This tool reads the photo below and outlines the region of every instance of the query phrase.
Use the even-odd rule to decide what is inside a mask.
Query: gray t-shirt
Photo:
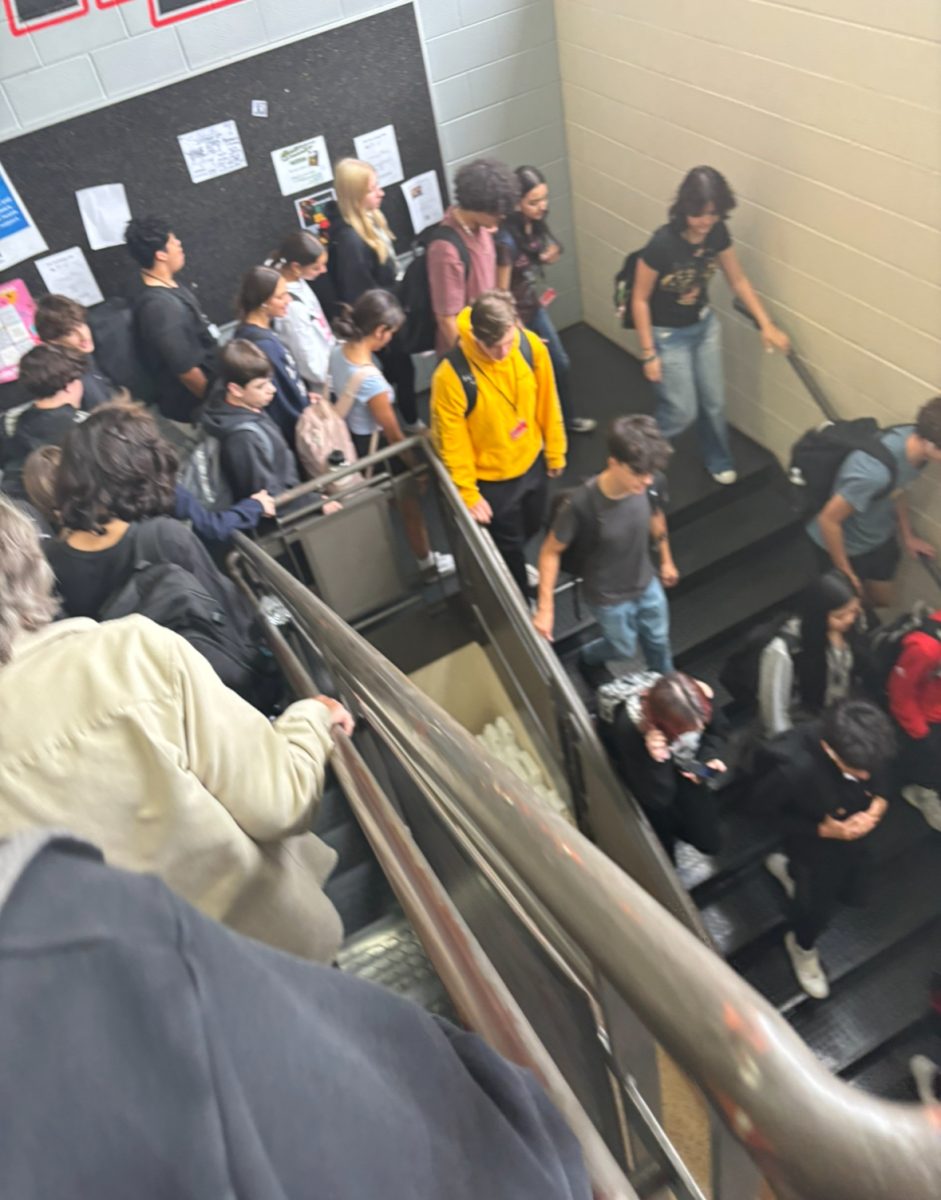
[[[853,451],[843,462],[836,477],[832,494],[841,496],[854,510],[842,527],[845,548],[848,556],[855,557],[876,549],[892,539],[896,532],[896,515],[891,493],[879,498],[879,493],[889,485],[891,477],[888,467],[864,451]],[[904,489],[917,478],[921,468],[913,466],[906,457],[905,449],[908,438],[914,430],[913,425],[890,428],[880,439],[896,459],[897,471],[894,490]],[[824,544],[818,521],[815,517],[807,526],[808,534],[823,548]]]
[[[594,478],[586,485],[591,491],[591,511],[595,526],[594,531],[580,528],[578,518],[570,503],[563,505],[555,520],[552,531],[556,538],[567,547],[577,535],[593,537],[594,545],[584,566],[584,593],[588,604],[604,607],[615,605],[636,598],[644,592],[654,578],[649,546],[652,507],[647,491],[614,500],[605,497]]]

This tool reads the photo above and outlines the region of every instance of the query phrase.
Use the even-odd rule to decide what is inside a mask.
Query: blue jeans
[[[528,324],[528,328],[546,342],[555,375],[556,385],[565,426],[569,427],[573,417],[569,382],[570,370],[570,359],[545,306],[539,305],[535,313]]]
[[[696,421],[705,467],[712,475],[730,469],[733,465],[726,424],[719,320],[711,311],[692,326],[673,328],[654,326],[653,333],[656,349],[660,358],[662,378],[655,388],[657,394],[656,419],[664,436],[672,440]]]
[[[636,654],[638,638],[649,670],[665,673],[673,670],[669,633],[669,610],[666,596],[659,578],[655,576],[640,596],[611,606],[587,606],[601,627],[603,638],[602,645],[586,652],[585,661],[593,665],[612,657],[630,659]]]

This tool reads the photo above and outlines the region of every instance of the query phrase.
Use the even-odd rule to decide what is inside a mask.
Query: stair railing
[[[709,1097],[734,1137],[744,1145],[782,1200],[934,1200],[941,1194],[941,1108],[891,1103],[863,1094],[832,1075],[773,1007],[715,953],[671,915],[589,841],[553,812],[519,779],[482,749],[472,736],[291,575],[242,535],[236,535],[237,548],[263,586],[273,589],[364,711],[375,714],[401,745],[409,746],[447,819],[486,839],[538,900],[552,920],[586,955],[672,1058]]]

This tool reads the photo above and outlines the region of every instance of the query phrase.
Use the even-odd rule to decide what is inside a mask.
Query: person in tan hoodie
[[[489,291],[457,316],[459,343],[439,364],[432,379],[431,396],[432,436],[437,451],[474,519],[489,529],[497,548],[525,597],[530,593],[524,554],[525,544],[541,527],[547,500],[547,479],[559,476],[565,468],[567,441],[550,358],[543,341],[519,326],[514,302],[508,292]]]
[[[307,830],[321,794],[334,724],[351,733],[353,719],[340,704],[324,696],[293,704],[273,723],[223,685],[207,661],[182,638],[139,615],[100,624],[84,617],[54,622],[53,577],[30,521],[9,504],[0,501],[0,838],[34,827],[60,827],[100,844],[114,866],[158,875],[174,891],[208,915],[280,949],[325,962],[333,960],[342,938],[341,920],[321,888],[336,863],[336,853]]]

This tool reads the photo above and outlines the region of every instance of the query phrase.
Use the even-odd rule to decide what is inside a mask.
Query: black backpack
[[[622,328],[634,329],[634,322],[631,308],[632,292],[635,278],[637,262],[641,254],[641,250],[636,250],[627,255],[621,268],[614,278],[614,304],[621,321]]]
[[[909,634],[920,632],[934,637],[941,643],[941,622],[932,617],[930,606],[920,601],[911,611],[900,615],[892,621],[875,629],[868,638],[866,658],[866,679],[869,690],[876,696],[884,696],[892,672],[903,649],[902,642]]]
[[[880,500],[895,490],[898,471],[895,458],[880,439],[883,432],[873,418],[866,417],[850,420],[838,420],[807,431],[795,444],[792,450],[789,475],[792,484],[801,490],[803,505],[807,512],[818,513],[831,497],[836,479],[844,460],[854,451],[862,451],[886,466],[890,475],[889,483],[874,498]]]
[[[102,621],[117,619],[133,614],[141,615],[178,634],[205,657],[224,683],[247,699],[253,699],[257,687],[256,670],[259,659],[259,648],[252,635],[250,617],[236,612],[206,591],[191,572],[179,564],[160,561],[158,546],[152,525],[146,522],[131,528],[133,563],[131,573],[104,603],[97,618]]]
[[[436,224],[423,231],[413,242],[412,249],[413,256],[398,287],[398,298],[407,318],[401,334],[404,347],[412,355],[434,350],[437,332],[437,324],[432,306],[426,259],[428,249],[434,241],[447,241],[457,250],[462,262],[466,279],[471,269],[470,253],[459,233],[448,226]]]
[[[476,406],[478,395],[478,383],[472,368],[459,342],[447,353],[446,358],[454,370],[464,390],[466,399],[465,418],[469,417]],[[534,359],[532,345],[525,331],[520,330],[519,347],[522,356],[531,370],[535,373]]]
[[[792,654],[799,648],[799,639],[788,633],[782,626],[781,618],[777,617],[773,621],[764,623],[747,632],[740,646],[729,656],[719,673],[719,681],[736,703],[753,707],[757,704],[758,698],[760,659],[764,650],[775,637],[782,637]]]
[[[134,308],[129,301],[121,297],[111,297],[88,311],[88,322],[95,344],[95,359],[102,372],[114,383],[127,388],[135,399],[145,403],[154,403],[157,391],[155,381],[140,356],[135,331]]]
[[[223,438],[204,432],[201,438],[186,456],[178,472],[178,483],[197,498],[204,507],[211,511],[223,511],[244,497],[236,497],[226,479],[222,468],[221,455]],[[244,430],[249,431],[272,454],[271,439],[263,424],[257,421],[246,420],[226,427],[225,436]]]

